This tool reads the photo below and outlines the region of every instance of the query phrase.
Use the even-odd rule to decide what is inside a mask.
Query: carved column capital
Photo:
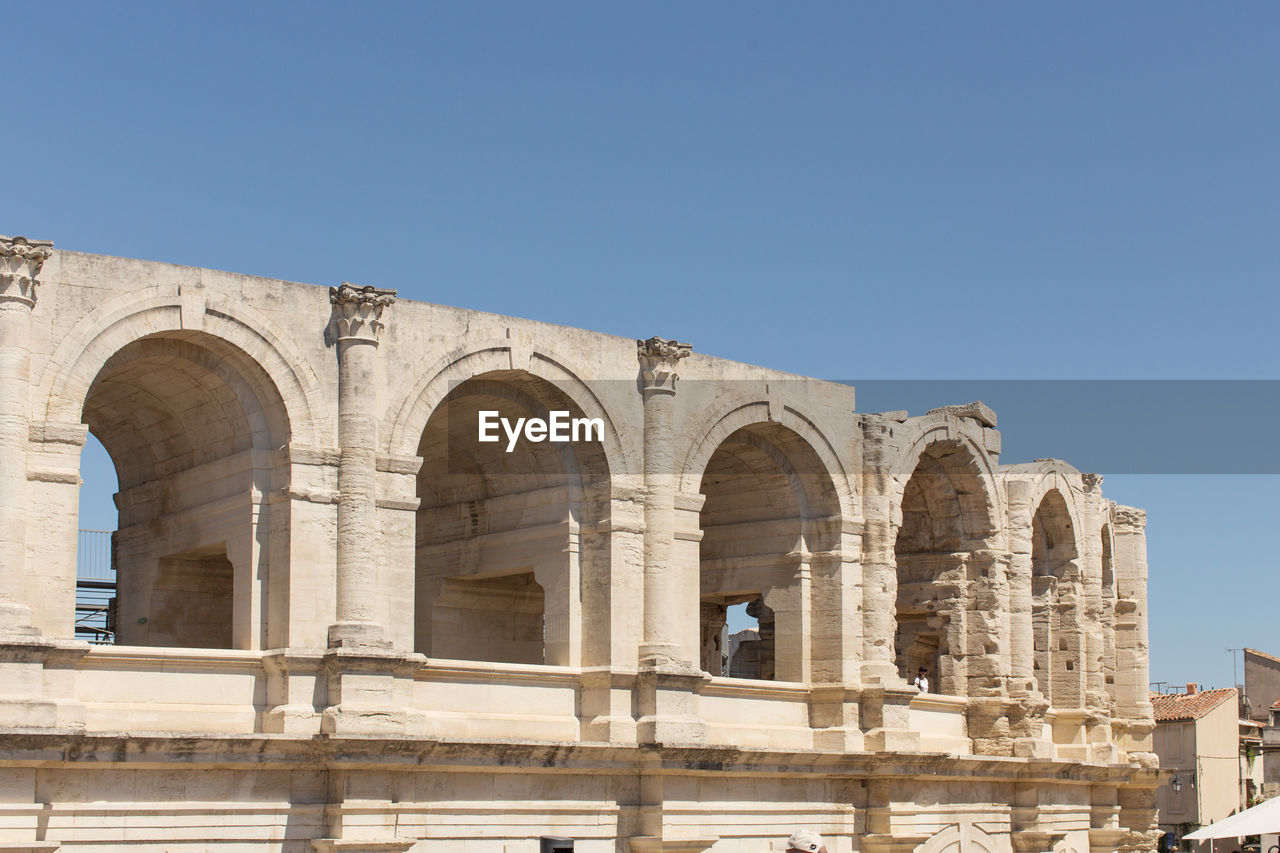
[[[687,357],[692,352],[692,345],[655,336],[645,340],[637,339],[637,352],[641,367],[641,375],[644,392],[661,391],[674,394],[675,381],[679,378],[678,365],[680,360]]]
[[[339,340],[353,339],[377,344],[386,324],[383,320],[384,310],[395,302],[396,291],[366,286],[361,287],[344,281],[340,286],[330,288],[330,300],[333,307],[333,320],[336,326]]]
[[[36,241],[20,236],[10,237],[0,235],[0,301],[18,301],[30,306],[35,305],[37,277],[44,263],[52,253],[53,243],[49,241]]]
[[[1102,484],[1104,479],[1103,475],[1096,473],[1082,473],[1082,483],[1083,487],[1086,492],[1093,492],[1098,490]]]

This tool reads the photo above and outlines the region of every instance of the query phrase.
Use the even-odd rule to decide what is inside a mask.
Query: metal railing
[[[112,556],[112,530],[81,530],[78,539],[75,617],[75,636],[94,644],[110,644],[114,642],[116,597],[116,579]]]

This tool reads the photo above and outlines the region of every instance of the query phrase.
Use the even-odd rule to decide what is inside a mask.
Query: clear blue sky
[[[1279,378],[1275,340],[1280,252],[1280,6],[1260,3],[1005,4],[503,3],[499,4],[47,3],[25,14],[15,4],[5,50],[7,128],[0,141],[7,177],[0,232],[53,240],[65,249],[156,259],[325,284],[346,280],[397,288],[405,296],[635,336],[674,336],[717,355],[828,378]],[[1229,684],[1231,646],[1280,651],[1275,629],[1277,476],[1108,476],[1108,496],[1150,510],[1152,679]],[[1174,418],[1231,418],[1230,410],[1171,411]]]

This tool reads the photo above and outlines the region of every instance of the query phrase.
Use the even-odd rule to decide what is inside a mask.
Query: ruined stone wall
[[[4,237],[0,306],[0,758],[8,770],[0,841],[90,850],[127,830],[138,849],[532,850],[538,835],[577,835],[585,850],[756,850],[797,823],[819,826],[835,850],[1137,850],[1149,841],[1154,777],[1147,681],[1145,515],[1104,499],[1099,478],[1057,460],[1002,466],[995,413],[980,403],[926,412],[856,413],[855,389],[710,357],[666,338],[630,339],[399,299],[393,290],[344,284],[327,289],[201,269],[57,251],[48,245]],[[78,455],[90,429],[110,452],[119,476],[118,645],[91,649],[73,639]],[[474,430],[481,411],[528,419],[559,410],[601,424],[598,434],[577,442],[480,443]],[[746,603],[761,620],[749,665],[722,676],[725,612]],[[910,684],[921,665],[931,678],[927,697]],[[145,741],[111,741],[115,732],[148,732]]]

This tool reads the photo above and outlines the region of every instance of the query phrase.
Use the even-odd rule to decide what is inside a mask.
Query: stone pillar
[[[1112,512],[1114,540],[1114,566],[1118,597],[1116,608],[1116,714],[1125,730],[1120,743],[1130,754],[1130,760],[1145,764],[1152,762],[1153,711],[1149,698],[1149,672],[1147,582],[1148,571],[1145,535],[1146,513],[1136,508],[1115,506]]]
[[[801,557],[789,556],[796,561],[793,566],[779,565],[779,573],[790,568],[791,573],[786,584],[768,589],[758,602],[767,608],[767,612],[753,612],[754,601],[747,606],[747,614],[758,619],[762,650],[773,649],[768,660],[762,658],[760,678],[791,682],[811,682],[811,641],[810,630],[812,573],[807,554]]]
[[[1008,508],[1007,523],[1010,554],[1009,575],[1009,602],[1011,695],[1027,695],[1037,689],[1034,668],[1034,631],[1032,615],[1032,521],[1034,509],[1031,504],[1032,497],[1029,484],[1020,480],[1008,480],[1006,486]]]
[[[1156,790],[1161,783],[1155,763],[1150,763],[1148,771],[1132,779],[1130,783],[1120,786],[1117,792],[1117,804],[1119,808],[1119,824],[1125,835],[1115,846],[1116,853],[1136,853],[1153,850],[1161,833],[1157,825]]]
[[[814,748],[843,752],[861,751],[865,746],[862,734],[859,679],[862,653],[861,570],[861,522],[850,517],[831,521],[837,524],[838,543],[833,551],[811,556],[811,657],[810,724],[814,731]]]
[[[52,242],[30,240],[20,237],[0,237],[0,633],[35,635],[38,631],[32,626],[31,609],[22,597],[26,567],[27,482],[27,447],[29,439],[29,391],[31,314],[36,302],[37,277],[52,248]]]
[[[27,527],[41,512],[32,501],[41,495],[29,485],[29,444],[33,438],[29,407],[31,315],[36,303],[37,276],[52,250],[51,242],[29,240],[23,237],[0,237],[0,727],[35,728],[84,728],[84,705],[75,699],[75,664],[89,649],[82,641],[49,639],[34,625],[32,608],[23,591],[32,589],[27,580]],[[46,467],[37,459],[37,485],[50,480],[75,488],[79,480],[77,471]],[[42,424],[36,432],[39,442],[49,437]],[[82,429],[69,436],[73,442],[84,435]],[[57,507],[45,508],[57,516]],[[65,538],[58,544],[71,545]]]
[[[1088,509],[1084,531],[1079,533],[1081,557],[1084,562],[1085,606],[1084,636],[1086,665],[1085,670],[1085,706],[1096,712],[1109,712],[1110,702],[1105,681],[1106,673],[1105,659],[1106,655],[1103,575],[1104,549],[1100,533],[1101,523],[1098,513],[1099,490],[1103,477],[1095,473],[1084,473],[1082,479]],[[1109,562],[1109,552],[1104,558]]]
[[[1009,734],[1014,755],[1032,758],[1052,758],[1053,748],[1051,739],[1043,737],[1044,716],[1049,704],[1038,685],[1035,672],[1035,622],[1033,616],[1034,592],[1033,588],[1032,539],[1034,508],[1031,484],[1024,479],[1006,478],[1007,512],[1007,538],[1009,553],[1008,584],[1009,588],[1010,672],[1008,691],[1011,700],[1007,714]]]
[[[328,629],[328,647],[315,674],[324,684],[325,706],[319,720],[320,733],[331,735],[421,736],[425,731],[425,714],[413,707],[414,674],[425,664],[425,656],[392,647],[389,630],[379,617],[390,612],[379,598],[387,594],[380,579],[384,560],[379,543],[381,526],[377,497],[378,470],[377,437],[378,346],[386,309],[394,303],[395,291],[344,284],[330,290],[339,364],[336,620]],[[285,732],[295,727],[300,731],[314,723],[306,713],[292,714],[297,702],[279,676],[277,693],[287,701],[273,709],[272,723]],[[287,659],[274,667],[280,673],[302,671],[308,677],[313,661]]]
[[[338,472],[336,622],[329,627],[328,642],[331,647],[385,644],[384,627],[378,622],[378,516],[376,500],[377,462],[376,446],[377,356],[385,310],[395,302],[395,291],[355,286],[345,282],[339,287],[330,289],[339,364],[339,410],[338,439],[340,450]]]
[[[898,672],[894,657],[896,626],[897,568],[894,550],[897,532],[893,517],[892,494],[894,483],[888,460],[891,422],[882,417],[867,415],[862,418],[863,458],[863,498],[864,522],[862,530],[863,583],[862,587],[863,639],[861,680],[868,684],[892,683],[905,686]]]
[[[703,602],[700,608],[701,668],[715,677],[723,674],[723,657],[725,653],[722,642],[727,621],[726,607],[720,604]]]
[[[26,551],[29,564],[39,570],[28,573],[23,603],[32,609],[32,623],[44,636],[74,639],[76,583],[77,567],[80,476],[80,457],[89,430],[82,423],[41,422],[33,416],[30,425],[27,466],[26,500],[29,506],[41,508],[28,519],[26,530]]]
[[[861,679],[862,683],[858,707],[865,750],[911,751],[919,749],[919,733],[911,730],[908,705],[918,691],[899,675],[895,659],[897,592],[896,536],[901,520],[900,512],[895,513],[892,497],[896,489],[889,461],[891,420],[873,415],[863,416],[863,496],[864,522],[862,530],[863,580],[863,646]]]
[[[694,713],[696,696],[708,678],[693,660],[699,650],[685,647],[679,638],[688,632],[697,637],[697,627],[681,625],[680,614],[685,610],[676,554],[676,489],[677,467],[673,446],[673,408],[679,361],[691,353],[690,345],[657,337],[637,341],[644,414],[644,573],[642,640],[639,649],[639,670],[636,681],[640,715],[636,732],[640,743],[700,743],[705,741],[705,725]],[[690,618],[696,621],[698,610],[693,606]]]
[[[639,654],[641,663],[687,663],[691,652],[680,647],[681,626],[676,623],[679,607],[675,598],[680,586],[674,576],[675,499],[676,462],[673,449],[673,408],[679,361],[690,354],[692,345],[654,337],[637,341],[643,399],[643,433],[645,494],[644,507],[644,606],[642,642]]]

